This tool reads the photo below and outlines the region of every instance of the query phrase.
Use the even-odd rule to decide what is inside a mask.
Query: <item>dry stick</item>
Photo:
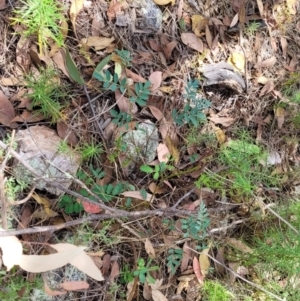
[[[243,33],[244,24],[240,24],[239,33],[239,42],[241,43],[239,43],[242,50],[244,54],[245,60],[244,65],[245,81],[245,89],[246,95],[248,92],[248,76],[247,61],[246,52],[242,44],[243,44],[242,38],[243,36],[242,31]]]
[[[184,195],[170,208],[175,209],[176,209],[177,206],[186,198],[192,193],[194,192],[195,188],[192,189]]]

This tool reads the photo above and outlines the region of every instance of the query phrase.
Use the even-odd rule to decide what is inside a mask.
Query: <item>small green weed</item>
[[[0,278],[0,298],[1,300],[12,301],[26,301],[31,299],[30,295],[31,291],[35,288],[42,288],[42,279],[39,277],[36,278],[34,282],[30,282],[25,279],[24,277],[17,275],[11,275],[11,272],[8,273],[4,271],[1,271]],[[20,292],[22,291],[23,293],[22,298]]]
[[[95,142],[87,143],[87,142],[85,143],[79,147],[79,151],[81,155],[82,160],[88,160],[93,158],[103,153],[104,151],[103,147],[101,143],[95,144],[93,143]]]
[[[207,237],[207,233],[210,222],[209,213],[208,215],[207,209],[204,203],[205,202],[201,202],[199,208],[197,218],[190,216],[189,218],[185,219],[181,219],[182,226],[181,227],[184,233],[183,237],[186,238],[192,238],[198,241],[202,241],[203,240]]]
[[[151,258],[146,264],[143,258],[139,258],[138,261],[138,266],[136,271],[134,271],[134,276],[138,276],[141,283],[144,284],[147,279],[148,284],[149,283],[155,283],[155,279],[150,275],[150,272],[153,271],[159,270],[159,267],[157,266],[150,266],[152,261]]]
[[[27,87],[30,92],[26,96],[31,100],[32,106],[36,111],[38,113],[43,115],[47,118],[50,118],[52,123],[55,123],[64,117],[62,112],[63,108],[60,102],[68,97],[62,86],[57,82],[58,78],[57,74],[55,70],[50,68],[45,69],[41,69],[38,77],[31,75],[26,76]]]
[[[154,168],[150,166],[146,165],[142,165],[140,168],[140,170],[144,172],[149,174],[153,174],[153,178],[154,180],[158,180],[161,176],[162,178],[165,171],[170,171],[174,170],[174,166],[170,165],[168,165],[164,162],[160,162],[159,164],[154,166]]]
[[[21,32],[27,36],[37,35],[38,41],[39,50],[41,55],[43,54],[49,44],[54,41],[60,46],[62,46],[64,40],[61,27],[60,26],[62,20],[64,19],[62,7],[56,2],[52,0],[28,0],[24,1],[21,1],[24,6],[21,8],[14,11],[16,17],[12,18],[13,24],[21,24],[26,28]]]
[[[170,270],[172,275],[173,274],[174,275],[181,262],[183,255],[183,250],[181,249],[170,249],[168,250],[167,265]]]
[[[258,22],[251,22],[246,26],[245,31],[245,33],[250,36],[253,36],[260,27],[262,25]]]
[[[84,208],[83,207],[81,203],[77,202],[76,198],[68,195],[64,195],[59,202],[58,206],[64,210],[66,214],[77,214],[83,211]]]
[[[121,283],[128,284],[128,283],[133,281],[134,279],[134,275],[132,271],[130,269],[128,264],[125,264],[121,271],[120,276],[121,278],[120,279]]]
[[[217,281],[207,280],[205,280],[204,283],[203,287],[201,288],[202,298],[203,301],[229,301],[233,300],[234,297],[232,293],[231,293],[223,286]]]
[[[182,96],[189,102],[185,104],[182,112],[179,112],[175,109],[172,110],[172,116],[174,121],[177,125],[181,126],[185,124],[191,124],[196,127],[201,123],[206,122],[206,116],[202,111],[210,107],[211,102],[203,98],[198,96],[197,91],[199,87],[199,81],[197,80],[187,82],[185,89],[185,94]]]

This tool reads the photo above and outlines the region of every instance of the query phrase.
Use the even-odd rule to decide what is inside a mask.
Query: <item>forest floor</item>
[[[300,32],[299,3],[295,0],[269,1],[239,0],[207,1],[181,0],[85,0],[37,0],[11,1],[0,0],[0,163],[1,219],[0,245],[2,257],[0,275],[0,300],[95,300],[214,301],[299,300],[300,288],[300,201],[300,155],[299,142],[300,120]]]

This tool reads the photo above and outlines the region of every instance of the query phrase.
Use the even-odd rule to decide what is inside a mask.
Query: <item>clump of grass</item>
[[[206,301],[227,301],[234,300],[233,298],[233,294],[229,292],[226,288],[217,281],[207,280],[205,280],[204,283],[203,287],[201,288],[202,298],[201,300]]]
[[[27,95],[31,102],[32,106],[36,112],[43,115],[47,118],[50,118],[52,123],[55,123],[63,118],[63,107],[60,102],[67,97],[67,93],[64,91],[64,87],[61,86],[59,82],[59,78],[55,70],[51,68],[41,69],[39,76],[29,75],[26,76],[26,81],[28,90],[31,91]]]
[[[38,43],[41,56],[49,44],[49,43],[54,41],[59,45],[57,46],[62,46],[64,40],[61,28],[60,26],[61,22],[64,18],[63,14],[63,10],[58,1],[48,0],[27,0],[25,1],[21,1],[23,7],[14,11],[16,17],[12,18],[13,24],[19,24],[25,27],[24,31],[21,32],[27,36],[37,35]]]

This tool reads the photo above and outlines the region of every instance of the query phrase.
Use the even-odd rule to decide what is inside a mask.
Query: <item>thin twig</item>
[[[193,188],[180,198],[171,208],[173,209],[177,208],[178,205],[186,198],[192,193],[194,192],[195,188]]]

